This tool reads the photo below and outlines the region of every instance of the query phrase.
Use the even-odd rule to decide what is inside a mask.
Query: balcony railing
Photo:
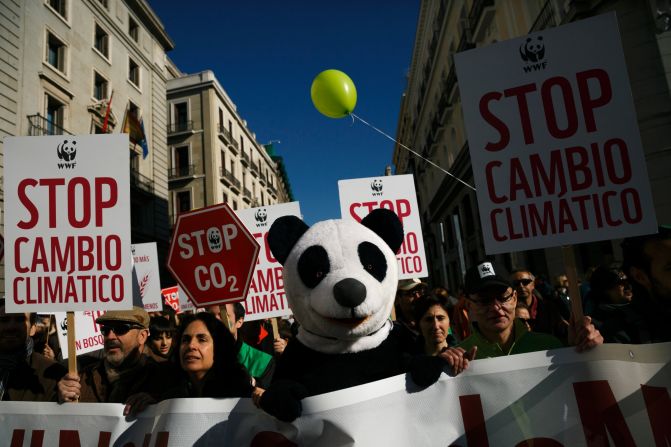
[[[243,199],[248,200],[246,201],[251,201],[252,195],[250,190],[245,187],[243,187]]]
[[[190,121],[185,121],[176,123],[172,123],[168,124],[167,131],[168,135],[186,132],[190,132],[194,130],[193,125],[193,121],[189,120]]]
[[[192,164],[188,165],[175,167],[170,169],[169,174],[169,179],[174,179],[182,177],[189,177],[194,175],[195,171],[195,165]]]
[[[494,0],[475,0],[472,5],[468,20],[469,20],[469,25],[471,30],[475,31],[482,15],[483,10],[487,7],[494,5]]]
[[[223,137],[224,142],[231,144],[233,140],[232,137],[231,133],[228,129],[227,130],[223,124],[219,124],[219,135]]]
[[[474,43],[470,42],[469,37],[467,32],[463,32],[461,36],[456,52],[461,52],[475,47]]]
[[[529,32],[531,33],[534,32],[553,27],[557,25],[555,17],[554,8],[551,0],[548,0],[543,6]]]
[[[256,173],[258,176],[259,172],[260,172],[258,163],[257,163],[253,161],[250,164],[250,168],[252,172]]]
[[[224,167],[220,167],[220,176],[225,182],[229,184],[229,186],[238,190],[239,192],[241,184],[239,180],[229,171]]]
[[[141,174],[137,171],[131,168],[130,173],[130,180],[131,186],[140,190],[153,194],[154,190],[154,182],[149,178]]]
[[[230,143],[231,146],[233,150],[237,153],[239,150],[239,144],[236,140],[232,139]]]
[[[28,116],[29,124],[28,135],[31,136],[60,135],[72,135],[72,133],[50,120],[38,114]]]
[[[259,182],[265,186],[267,183],[266,177],[263,171],[260,171],[259,174]]]
[[[242,151],[241,156],[241,163],[242,163],[247,166],[248,166],[250,162],[250,158],[249,155],[246,151]]]

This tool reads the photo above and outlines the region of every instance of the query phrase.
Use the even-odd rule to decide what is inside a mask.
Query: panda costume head
[[[403,226],[396,214],[386,209],[376,209],[364,218],[361,223],[345,220],[330,220],[319,222],[311,227],[295,216],[285,216],[276,220],[269,231],[268,242],[273,255],[284,267],[284,285],[288,302],[300,326],[297,337],[306,346],[317,351],[330,354],[358,352],[375,348],[387,338],[392,326],[389,318],[393,304],[398,281],[396,253],[403,242]]]

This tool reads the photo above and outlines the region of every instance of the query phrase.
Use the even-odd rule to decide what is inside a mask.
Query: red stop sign
[[[194,305],[198,307],[243,301],[246,297],[248,289],[255,267],[260,246],[231,209],[225,204],[219,204],[178,215],[168,258],[167,267]]]

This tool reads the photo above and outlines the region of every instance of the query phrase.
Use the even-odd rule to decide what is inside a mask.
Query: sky
[[[293,193],[308,224],[327,219],[340,218],[337,180],[380,176],[391,163],[394,143],[359,121],[353,122],[351,118],[333,119],[320,114],[313,105],[310,96],[310,86],[315,76],[325,69],[338,69],[348,74],[356,86],[358,99],[354,113],[391,136],[395,136],[401,99],[410,67],[420,0],[342,0],[333,2],[313,0],[232,0],[220,1],[192,0],[185,2],[166,0],[148,0],[176,46],[168,55],[184,73],[212,70],[261,145],[276,139],[275,152],[284,158]]]

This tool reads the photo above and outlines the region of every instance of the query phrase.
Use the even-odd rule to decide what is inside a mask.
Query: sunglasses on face
[[[502,305],[510,303],[510,302],[514,295],[514,291],[511,291],[509,294],[501,296],[481,296],[477,299],[471,299],[472,302],[480,306],[485,307],[491,305],[495,301]]]
[[[122,324],[106,325],[100,325],[100,331],[102,335],[107,336],[113,331],[117,335],[123,335],[127,334],[130,330],[135,329],[143,329],[143,327],[138,325],[127,323],[120,323]]]
[[[518,280],[514,280],[513,279],[512,284],[514,287],[519,287],[520,285],[527,286],[533,282],[533,280],[531,279],[526,278]]]

